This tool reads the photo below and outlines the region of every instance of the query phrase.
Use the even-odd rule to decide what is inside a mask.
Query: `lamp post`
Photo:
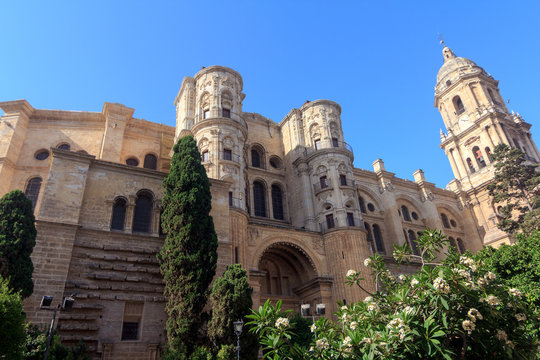
[[[242,332],[243,328],[243,324],[244,324],[242,319],[232,323],[234,324],[234,331],[237,337],[237,348],[236,346],[237,354],[237,359],[239,360],[240,358],[240,336]]]
[[[53,316],[49,330],[47,340],[46,347],[43,360],[47,360],[51,340],[55,322],[56,316],[58,310],[63,311],[71,311],[72,308],[75,301],[74,294],[68,297],[65,297],[62,305],[58,304],[55,308],[50,308],[53,298],[52,296],[43,296],[40,305],[40,310],[53,311]]]

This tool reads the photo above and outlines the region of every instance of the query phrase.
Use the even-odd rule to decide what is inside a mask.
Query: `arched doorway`
[[[260,258],[258,264],[260,291],[260,304],[263,304],[269,298],[273,304],[278,300],[282,300],[282,309],[286,310],[290,309],[298,313],[301,303],[310,303],[314,309],[315,303],[328,303],[329,299],[327,295],[331,294],[332,278],[318,276],[316,267],[308,255],[297,245],[285,242],[279,242],[271,245],[265,249]]]

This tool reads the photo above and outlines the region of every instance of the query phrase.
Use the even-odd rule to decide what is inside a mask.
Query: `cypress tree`
[[[209,214],[211,209],[211,200],[210,183],[205,170],[201,163],[201,157],[192,135],[180,138],[173,148],[174,154],[172,158],[170,174],[163,181],[164,190],[162,224],[166,238],[158,257],[165,285],[164,294],[167,298],[166,310],[168,314],[166,329],[171,348],[190,357],[198,336],[198,330],[202,323],[203,310],[208,298],[208,288],[215,274],[217,259],[217,236],[215,232],[212,218]]]
[[[252,301],[252,294],[253,290],[249,285],[246,272],[239,263],[228,266],[222,277],[216,279],[213,285],[211,294],[212,316],[208,326],[208,334],[213,343],[219,346],[236,344],[237,339],[233,327],[233,322],[242,319],[247,315],[251,313]],[[258,343],[256,335],[244,328],[241,338],[241,350],[243,359],[256,359],[258,351]]]
[[[21,296],[25,298],[31,295],[33,291],[33,283],[32,279],[33,265],[30,256],[35,245],[36,229],[34,224],[35,220],[32,207],[32,202],[19,190],[14,190],[3,196],[0,200],[0,275],[9,280],[9,286],[16,291],[21,291]]]

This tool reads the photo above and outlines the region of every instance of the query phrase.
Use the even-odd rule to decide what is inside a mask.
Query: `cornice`
[[[5,113],[6,114],[19,113],[23,113],[29,116],[33,113],[34,109],[25,99],[20,99],[18,100],[8,101],[4,102],[0,102],[0,107]]]

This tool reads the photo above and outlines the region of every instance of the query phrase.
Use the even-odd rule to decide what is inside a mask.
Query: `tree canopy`
[[[11,360],[15,360],[22,359],[23,349],[25,341],[24,324],[25,316],[23,309],[22,299],[18,293],[14,293],[8,286],[8,281],[4,279],[0,275],[0,359]]]
[[[19,190],[14,190],[3,196],[0,200],[0,275],[9,280],[10,287],[16,291],[20,290],[23,298],[30,296],[33,291],[33,283],[32,279],[33,265],[30,256],[35,245],[36,229],[34,224],[35,220],[32,207],[32,202]]]
[[[163,182],[164,192],[162,222],[162,228],[166,235],[164,243],[158,257],[165,284],[164,293],[167,298],[166,310],[168,314],[167,325],[167,332],[170,345],[174,350],[190,356],[198,338],[198,330],[203,322],[203,311],[208,298],[208,288],[215,274],[217,259],[217,236],[215,232],[212,218],[209,214],[211,209],[211,200],[210,183],[205,170],[201,163],[201,157],[193,136],[184,136],[174,146],[170,172]]]
[[[536,172],[537,164],[528,163],[524,153],[520,150],[516,148],[512,148],[505,144],[499,144],[495,148],[491,158],[494,163],[495,173],[492,183],[486,186],[495,203],[500,204],[499,213],[501,218],[497,226],[505,232],[512,233],[519,231],[529,234],[535,230],[540,229],[540,173]]]

